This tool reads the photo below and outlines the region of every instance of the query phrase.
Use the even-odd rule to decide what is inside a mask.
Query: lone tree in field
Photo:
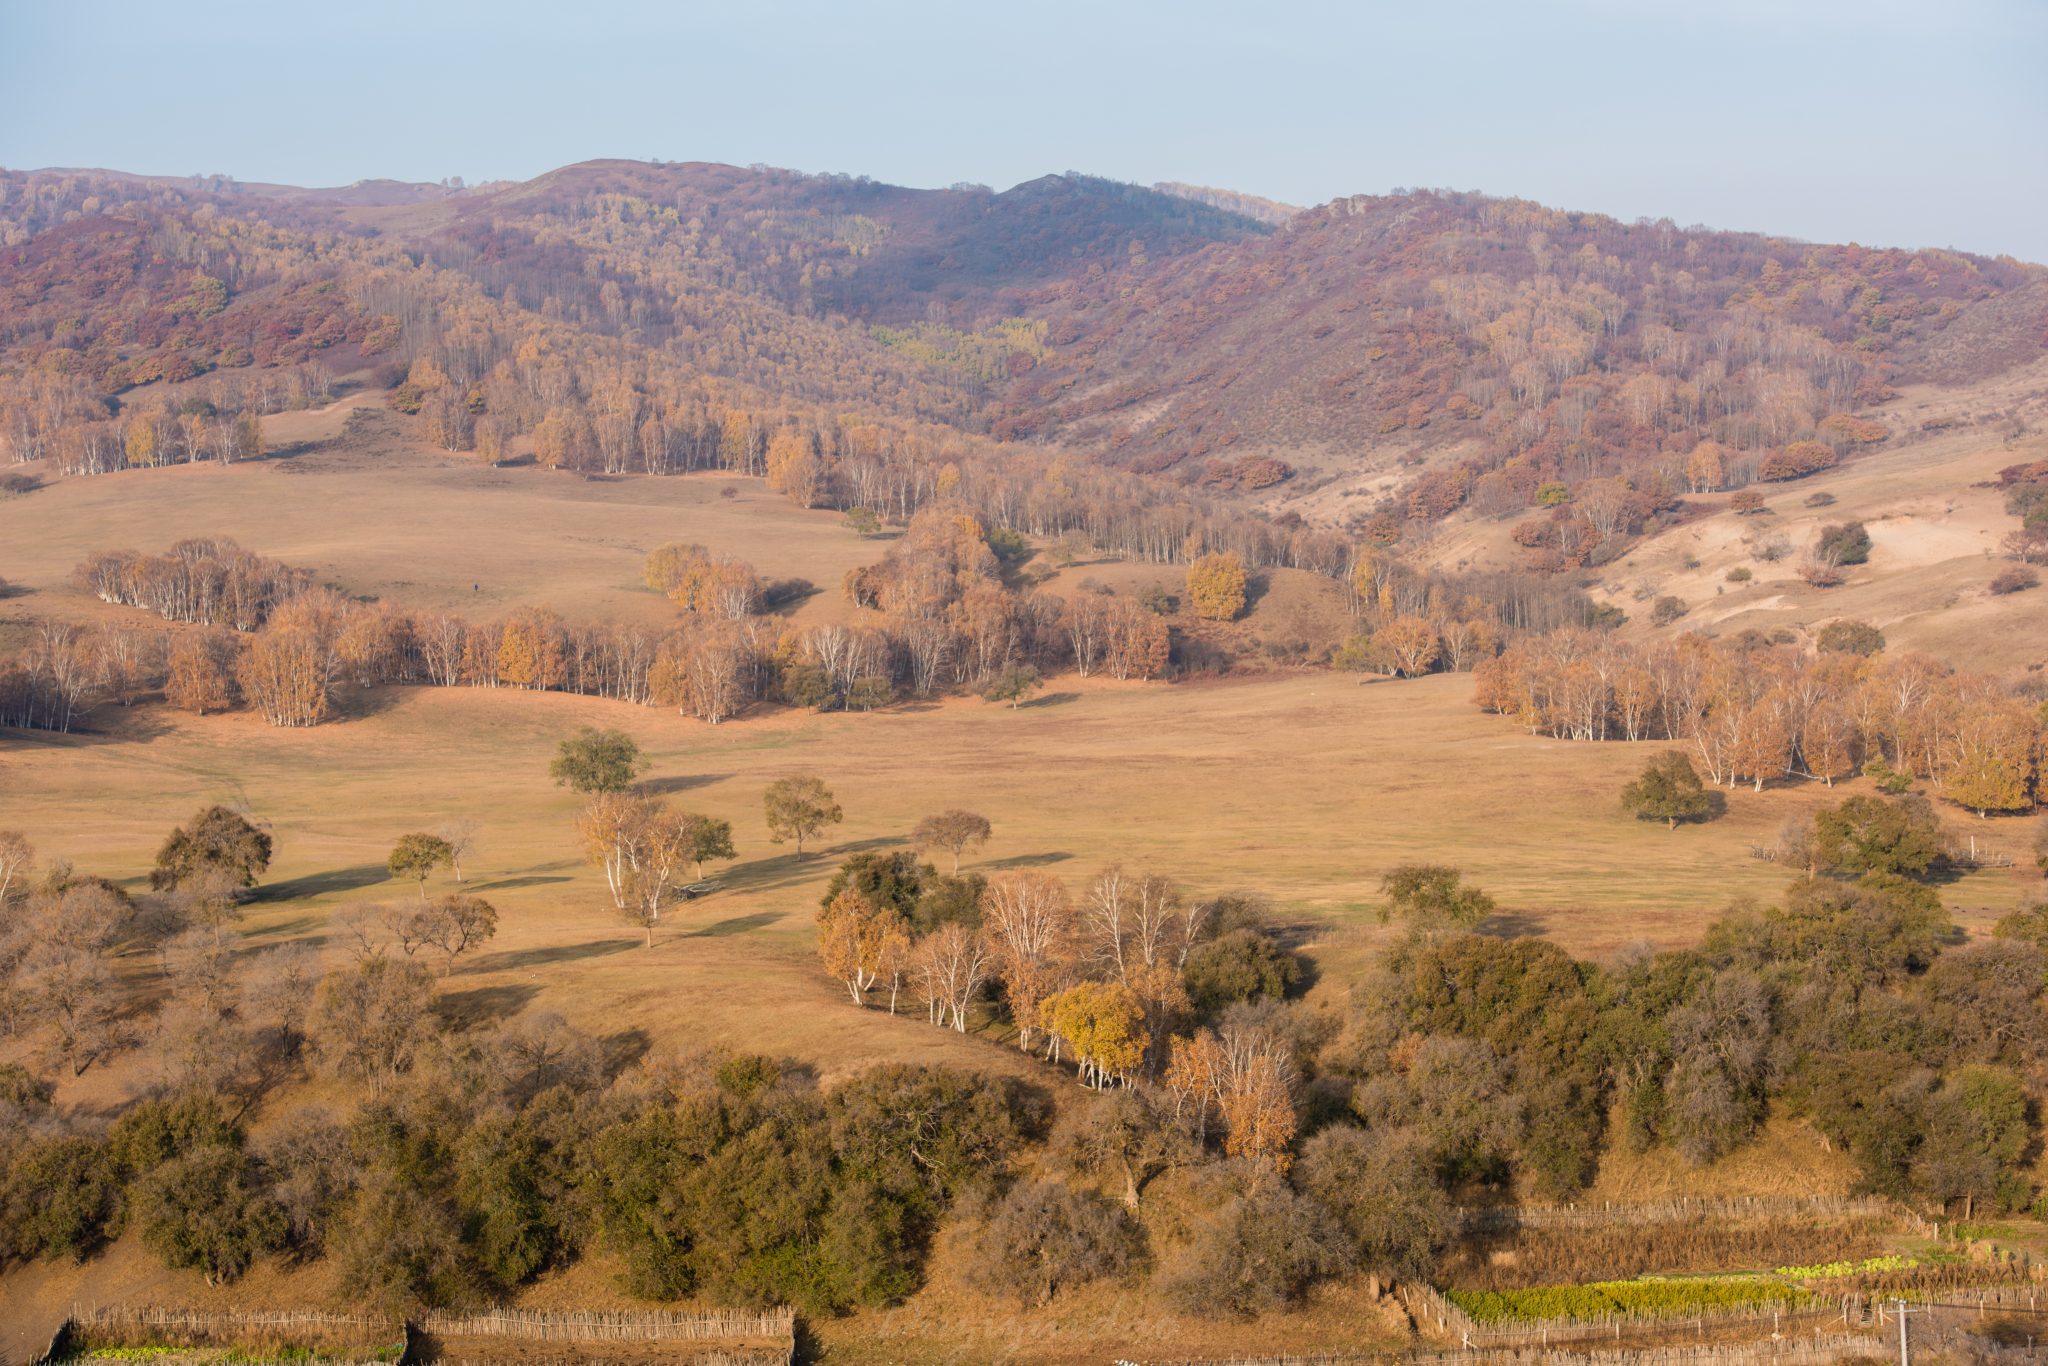
[[[1388,900],[1380,915],[1383,921],[1396,914],[1434,934],[1443,925],[1466,929],[1489,917],[1497,907],[1493,899],[1478,888],[1463,886],[1461,870],[1451,866],[1415,863],[1396,866],[1383,877],[1380,888]]]
[[[274,848],[270,836],[230,809],[215,804],[198,812],[188,826],[175,828],[159,849],[150,879],[152,890],[169,890],[203,870],[218,870],[231,876],[241,887],[255,886],[258,875],[266,871]]]
[[[697,878],[700,883],[704,878],[703,864],[709,860],[729,860],[737,856],[732,840],[731,822],[696,813],[685,813],[683,818],[689,846],[687,856],[696,866]]]
[[[1007,666],[983,689],[983,697],[990,702],[1008,702],[1014,709],[1044,685],[1039,670],[1029,665],[1012,664]]]
[[[451,975],[454,958],[496,935],[498,918],[496,911],[489,903],[478,897],[456,894],[435,899],[423,914],[421,925],[424,941],[440,949],[445,955],[444,979]]]
[[[827,825],[842,822],[843,813],[830,790],[815,775],[799,775],[778,779],[764,791],[764,809],[771,843],[778,844],[793,840],[797,844],[797,857],[802,858],[804,840],[817,836]]]
[[[580,793],[616,792],[631,786],[651,765],[642,756],[636,741],[622,729],[599,730],[582,726],[575,737],[560,742],[557,756],[549,765],[549,775],[557,785],[565,785]]]
[[[1211,620],[1232,621],[1243,611],[1246,598],[1247,576],[1242,560],[1235,552],[1202,556],[1190,565],[1187,575],[1187,591],[1192,608],[1198,616]]]
[[[1702,782],[1687,756],[1679,750],[1666,750],[1648,762],[1640,775],[1623,790],[1622,805],[1642,820],[1664,819],[1673,831],[1678,820],[1695,820],[1705,818],[1712,811],[1712,799],[1704,790]]]
[[[992,828],[987,818],[975,813],[955,808],[921,819],[912,831],[912,844],[920,852],[934,848],[943,849],[951,853],[953,862],[952,872],[957,877],[961,853],[970,846],[978,850],[991,838]]]
[[[393,878],[413,877],[418,881],[421,900],[425,901],[424,884],[436,866],[453,864],[453,852],[448,842],[434,835],[423,832],[412,832],[401,837],[388,859],[387,867]]]
[[[480,822],[473,818],[464,817],[453,820],[441,826],[436,833],[450,848],[451,868],[458,883],[466,882],[461,862],[475,853]]]

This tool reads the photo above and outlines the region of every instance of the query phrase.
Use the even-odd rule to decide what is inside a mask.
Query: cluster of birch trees
[[[1641,646],[1586,630],[1567,630],[1517,640],[1475,669],[1477,703],[1542,734],[1587,741],[1662,739],[1685,742],[1703,773],[1714,783],[1763,785],[1789,776],[1834,783],[1877,763],[1892,772],[1933,778],[1950,801],[1979,812],[2029,809],[2037,798],[2044,732],[2040,703],[1994,675],[1958,670],[1922,652],[1805,652],[1754,641],[1712,641],[1696,632]]]

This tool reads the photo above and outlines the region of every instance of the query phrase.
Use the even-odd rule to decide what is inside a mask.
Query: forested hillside
[[[1067,173],[995,193],[980,185],[921,192],[856,178],[701,164],[588,162],[520,184],[419,202],[423,187],[395,186],[383,209],[270,197],[228,183],[9,173],[0,182],[0,326],[10,390],[37,389],[59,426],[131,387],[320,358],[334,372],[425,357],[472,391],[505,365],[560,368],[531,412],[472,395],[465,405],[511,435],[529,432],[557,408],[595,421],[618,407],[623,383],[640,409],[687,389],[749,412],[932,424],[1009,443],[1051,443],[1089,460],[1223,493],[1271,487],[1303,457],[1334,473],[1451,448],[1404,498],[1356,521],[1383,543],[1470,500],[1489,513],[1562,498],[1577,483],[1619,475],[1658,497],[1802,474],[1894,433],[1858,415],[1917,373],[1953,378],[2030,359],[2048,338],[2048,289],[2036,267],[1953,252],[1825,246],[1443,192],[1351,197],[1308,211],[1198,186],[1143,188]]]

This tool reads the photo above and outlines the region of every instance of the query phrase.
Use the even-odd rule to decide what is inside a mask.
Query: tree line
[[[799,1063],[725,1052],[639,1055],[631,1039],[590,1037],[550,1013],[459,1031],[433,1011],[437,978],[415,920],[433,901],[345,908],[330,922],[326,962],[304,944],[239,953],[232,895],[268,868],[270,836],[236,812],[208,808],[165,839],[151,893],[135,895],[61,865],[37,875],[26,839],[0,835],[0,898],[9,1004],[28,998],[47,1063],[92,1066],[92,1019],[121,1018],[106,961],[115,947],[159,955],[167,999],[143,1025],[159,1085],[112,1124],[51,1106],[49,1086],[19,1065],[0,1072],[5,1257],[86,1255],[128,1226],[165,1262],[231,1279],[268,1254],[331,1258],[344,1293],[399,1308],[488,1298],[596,1247],[610,1251],[631,1294],[831,1312],[915,1290],[949,1225],[968,1282],[1031,1307],[1094,1280],[1140,1283],[1183,1312],[1248,1316],[1286,1306],[1329,1277],[1426,1278],[1456,1234],[1455,1207],[1481,1185],[1563,1200],[1590,1183],[1604,1149],[1665,1147],[1698,1164],[1753,1144],[1772,1115],[1801,1120],[1856,1161],[1860,1186],[1931,1207],[2032,1209],[2033,1077],[2048,1046],[2040,1004],[2048,920],[2030,903],[1977,942],[1956,933],[1931,886],[1924,810],[1860,796],[1815,822],[1810,859],[1774,905],[1733,904],[1694,947],[1577,961],[1549,942],[1472,933],[1496,906],[1453,867],[1404,864],[1382,878],[1384,913],[1404,928],[1343,1004],[1299,999],[1307,965],[1276,942],[1257,897],[1190,898],[1166,877],[1105,867],[1077,893],[1039,869],[963,875],[956,859],[997,833],[973,811],[942,811],[918,823],[914,850],[954,859],[950,873],[908,851],[858,854],[841,865],[819,908],[821,959],[858,1000],[977,1032],[996,1023],[1049,1065],[1039,1081],[993,1081],[948,1068],[879,1067],[822,1089]],[[838,814],[823,784],[794,778],[767,793],[763,812],[780,838],[812,838]],[[637,777],[637,757],[598,733],[563,747],[562,781],[613,786]],[[329,1103],[270,1115],[253,1140],[247,1121],[282,1082],[312,1070],[334,1078]],[[442,865],[448,837],[414,832],[392,851],[399,877]]]
[[[1475,668],[1475,702],[1538,733],[1585,741],[1664,739],[1684,742],[1706,776],[1714,783],[1763,785],[1790,776],[1832,783],[1862,771],[1909,782],[1917,775],[1934,779],[1947,799],[1980,813],[2031,809],[2037,797],[2044,721],[2040,696],[1991,675],[1958,670],[1920,651],[1885,652],[1881,634],[1861,623],[1841,622],[1822,629],[1814,656],[1752,633],[1716,642],[1694,632],[1642,647],[1582,629],[1521,638]]]
[[[1711,1162],[1756,1140],[1771,1115],[1801,1120],[1856,1159],[1859,1187],[1939,1207],[2030,1209],[2041,1196],[2027,1163],[2035,1138],[2033,1077],[2048,1043],[2041,1012],[2047,930],[2038,896],[1999,923],[1994,939],[1969,941],[1949,923],[1930,879],[1941,874],[1940,841],[1924,799],[1857,796],[1781,837],[1778,859],[1801,873],[1773,906],[1736,902],[1693,948],[1659,951],[1638,943],[1605,962],[1575,961],[1549,942],[1472,934],[1496,905],[1451,867],[1405,864],[1382,879],[1383,909],[1406,929],[1339,1009],[1294,1002],[1294,977],[1267,970],[1283,953],[1248,927],[1235,898],[1189,903],[1168,879],[1107,868],[1077,896],[1044,872],[1001,873],[965,888],[909,855],[858,855],[843,867],[819,914],[819,954],[858,1000],[894,1009],[900,983],[941,1022],[957,1020],[943,990],[955,959],[979,968],[983,1016],[1105,1094],[1069,1138],[1070,1179],[1094,1176],[1158,1239],[1191,1172],[1218,1161],[1242,1184],[1262,1170],[1270,1268],[1248,1279],[1268,1286],[1360,1265],[1393,1276],[1426,1275],[1452,1235],[1451,1205],[1478,1183],[1562,1201],[1592,1182],[1604,1147],[1668,1147],[1692,1164]],[[1055,1242],[1016,1216],[1010,1252]],[[1036,1263],[1012,1274],[1028,1298],[1049,1293]],[[1153,1180],[1176,1192],[1147,1212]]]

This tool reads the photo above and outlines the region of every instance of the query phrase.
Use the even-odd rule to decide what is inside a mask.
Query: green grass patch
[[[2017,1230],[2011,1226],[1988,1224],[1956,1223],[1950,1228],[1950,1236],[1955,1239],[1969,1241],[1992,1239],[2014,1240],[2020,1236]]]
[[[1497,1292],[1449,1291],[1445,1296],[1479,1324],[1548,1319],[1589,1319],[1618,1314],[1652,1317],[1681,1317],[1706,1309],[1749,1307],[1760,1309],[1800,1307],[1814,1299],[1808,1292],[1769,1281],[1724,1279],[1621,1281]]]
[[[1916,1259],[1894,1254],[1854,1262],[1842,1261],[1804,1266],[1787,1266],[1774,1269],[1778,1275],[1797,1280],[1832,1278],[1874,1272],[1886,1272],[1912,1269],[1920,1264]]]

